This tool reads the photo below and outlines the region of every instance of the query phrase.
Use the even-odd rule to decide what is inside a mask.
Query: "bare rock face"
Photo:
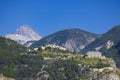
[[[95,47],[95,50],[98,51],[103,48],[108,49],[109,49],[114,45],[114,41],[110,40],[109,40],[105,43],[107,44],[103,44],[97,47]]]
[[[106,47],[108,49],[110,49],[114,44],[115,43],[111,40],[109,40],[108,42],[107,40]]]
[[[35,31],[27,25],[23,25],[17,29],[13,34],[6,34],[5,37],[8,38],[12,39],[12,40],[16,41],[21,44],[24,44],[29,41],[36,41],[41,39],[41,36]]]
[[[98,51],[102,48],[103,48],[103,45],[99,45],[101,46],[95,47],[95,50]]]

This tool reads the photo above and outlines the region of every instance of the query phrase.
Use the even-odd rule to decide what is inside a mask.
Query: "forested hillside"
[[[26,48],[25,47],[21,45],[16,42],[9,39],[3,38],[5,37],[0,37],[0,73],[1,73],[6,76],[11,77],[15,77],[13,76],[14,72],[13,74],[15,68],[19,63],[20,65],[20,57],[21,53],[25,52]]]

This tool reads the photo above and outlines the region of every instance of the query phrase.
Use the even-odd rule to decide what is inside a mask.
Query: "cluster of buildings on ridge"
[[[105,55],[104,57],[100,51],[88,51],[86,54],[85,56],[84,54],[85,58],[97,58],[104,59],[105,57]],[[57,48],[61,49],[62,50],[68,50],[66,48],[59,46],[48,44],[50,45],[41,46],[41,47],[44,51],[46,47]],[[39,50],[37,49],[39,48],[34,48],[35,51]]]
[[[62,50],[68,50],[65,48],[60,46],[48,44],[48,45],[43,46],[41,47],[43,50],[47,47],[56,48],[58,48]]]
[[[105,57],[105,55],[104,57],[100,51],[88,51],[86,55],[85,54],[85,58],[97,58],[104,59]]]

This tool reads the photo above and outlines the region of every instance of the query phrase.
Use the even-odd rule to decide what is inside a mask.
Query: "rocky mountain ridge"
[[[95,50],[102,51],[107,50],[111,48],[112,48],[112,46],[116,45],[120,40],[119,36],[120,37],[119,33],[120,35],[120,25],[113,27],[112,29],[105,33],[101,35],[102,36],[98,38],[87,46],[81,51],[84,53],[87,51]]]
[[[51,44],[61,46],[67,48],[67,49],[72,51],[79,52],[87,45],[89,44],[96,39],[99,35],[94,34],[89,32],[78,29],[64,29],[66,30],[62,30],[47,36],[38,41],[37,41],[30,46],[33,47],[38,47],[39,46]]]

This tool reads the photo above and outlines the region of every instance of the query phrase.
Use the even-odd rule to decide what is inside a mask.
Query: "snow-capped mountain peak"
[[[19,43],[24,44],[29,41],[36,41],[41,39],[41,36],[35,31],[30,27],[27,25],[23,25],[17,29],[16,30],[13,34],[6,34],[5,37],[8,38],[12,39],[13,40],[18,42]]]

